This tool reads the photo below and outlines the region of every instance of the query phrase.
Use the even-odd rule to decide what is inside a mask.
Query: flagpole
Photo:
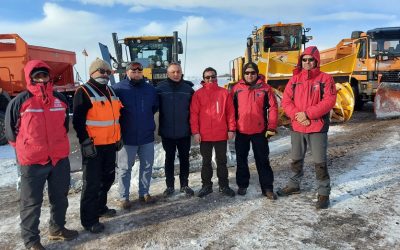
[[[85,83],[88,79],[87,76],[87,71],[86,60],[86,56],[84,56],[85,70]]]
[[[85,48],[82,52],[82,53],[84,56],[85,71],[85,81],[86,81],[88,80],[87,75],[87,71],[88,71],[86,63],[86,59],[88,56],[88,54]]]

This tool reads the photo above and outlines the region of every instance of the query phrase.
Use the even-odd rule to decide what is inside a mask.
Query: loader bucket
[[[334,122],[343,122],[348,121],[351,117],[353,113],[355,101],[354,93],[353,92],[351,86],[348,82],[344,82],[346,83],[336,83],[337,96],[336,103],[332,111],[331,116],[331,121]]]
[[[378,86],[374,101],[374,109],[376,118],[381,119],[396,117],[400,117],[400,83],[388,82],[383,82]]]

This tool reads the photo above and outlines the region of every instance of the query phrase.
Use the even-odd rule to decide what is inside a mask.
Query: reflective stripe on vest
[[[119,120],[121,104],[119,99],[111,88],[107,88],[108,92],[109,92],[111,101],[99,91],[96,91],[94,87],[87,83],[84,86],[84,90],[89,97],[92,104],[92,108],[90,108],[87,114],[86,119],[86,126],[89,136],[93,138],[95,145],[103,145],[115,143],[116,141],[120,140],[120,129]]]

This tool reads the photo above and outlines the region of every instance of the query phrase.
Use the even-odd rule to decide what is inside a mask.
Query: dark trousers
[[[96,146],[97,154],[96,158],[83,158],[83,167],[82,165],[83,173],[83,185],[81,195],[81,202],[80,211],[81,223],[83,227],[89,227],[99,222],[99,215],[107,210],[107,194],[113,183],[115,178],[116,156],[116,149],[114,144],[106,145]]]
[[[218,141],[214,142],[200,142],[200,152],[202,156],[202,165],[201,174],[202,182],[203,186],[210,186],[213,184],[211,180],[213,175],[212,162],[212,151],[214,147],[215,152],[217,167],[217,172],[218,182],[220,187],[227,187],[229,184],[228,177],[227,162],[227,158],[226,154],[227,150],[227,141]]]
[[[250,148],[250,143],[251,143],[256,165],[257,170],[259,177],[259,182],[262,190],[273,190],[274,175],[270,165],[269,158],[269,149],[268,140],[265,138],[264,133],[254,134],[250,135],[242,134],[238,132],[235,139],[235,144],[237,165],[236,178],[237,184],[239,188],[247,188],[249,185],[250,174],[248,164],[248,155]]]
[[[189,155],[191,143],[191,136],[177,139],[162,138],[162,144],[166,154],[165,159],[165,167],[166,183],[167,187],[174,187],[174,165],[176,149],[178,150],[178,153],[180,165],[180,172],[179,176],[180,182],[181,187],[188,186],[189,168]]]
[[[70,163],[68,158],[65,158],[58,161],[55,167],[50,163],[43,165],[38,164],[27,166],[20,166],[21,178],[20,202],[21,234],[22,238],[26,247],[29,248],[35,243],[40,241],[40,236],[39,225],[41,212],[41,208],[43,200],[43,193],[46,180],[48,185],[48,196],[51,209],[50,208],[49,231],[52,232],[56,232],[65,227],[65,217],[68,206],[68,201],[67,197],[70,183]]]

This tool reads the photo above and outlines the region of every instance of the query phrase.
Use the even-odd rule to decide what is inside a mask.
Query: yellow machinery
[[[183,54],[183,46],[181,40],[178,36],[178,32],[174,31],[172,36],[137,36],[127,37],[123,39],[118,39],[117,34],[112,32],[112,36],[115,50],[115,57],[112,57],[106,45],[99,43],[100,49],[104,60],[111,63],[111,59],[113,62],[113,67],[115,68],[115,72],[119,74],[120,79],[124,79],[127,62],[135,61],[140,62],[144,67],[143,72],[144,76],[155,85],[159,82],[167,78],[167,67],[172,62],[180,63],[178,56],[179,54]],[[114,79],[111,79],[111,83],[114,84]]]
[[[230,65],[232,73],[232,82],[236,82],[242,78],[242,67],[245,62],[252,61],[258,65],[260,74],[265,75],[268,84],[274,87],[279,105],[279,118],[280,124],[286,124],[289,122],[280,105],[283,89],[292,75],[292,72],[296,65],[299,57],[305,44],[312,38],[305,35],[311,29],[303,27],[302,23],[295,23],[285,24],[279,23],[271,25],[263,25],[262,27],[254,29],[251,35],[247,40],[247,49],[244,57],[239,57],[231,61]],[[337,100],[331,116],[332,120],[338,122],[343,122],[349,120],[353,112],[355,99],[350,83],[358,48],[355,43],[352,52],[346,55],[327,62],[321,65],[321,70],[332,75],[334,77],[338,94]]]

